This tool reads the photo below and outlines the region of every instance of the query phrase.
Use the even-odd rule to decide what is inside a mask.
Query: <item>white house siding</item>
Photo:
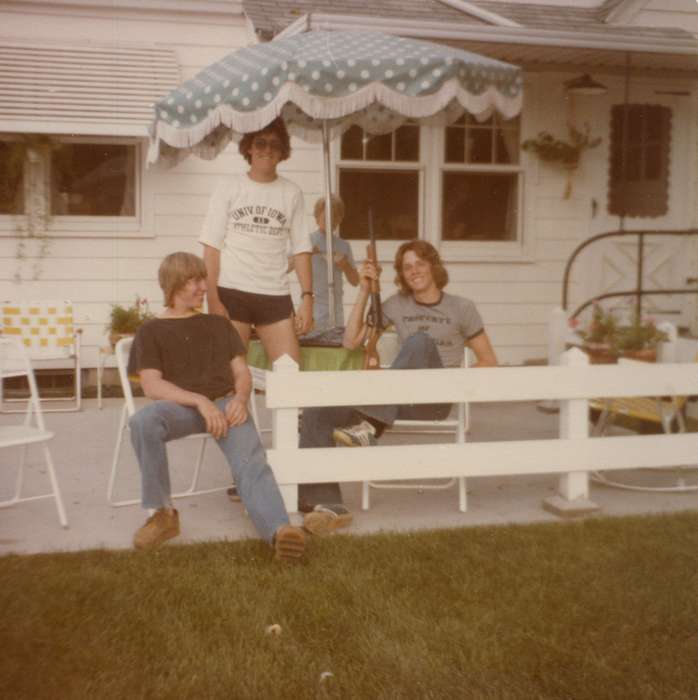
[[[468,260],[466,245],[460,261],[446,260],[451,279],[449,291],[472,298],[480,309],[501,362],[515,363],[546,355],[546,325],[551,309],[560,303],[563,269],[571,251],[589,235],[617,227],[617,221],[605,216],[608,167],[609,105],[622,102],[623,88],[621,77],[594,72],[611,89],[605,96],[575,98],[573,117],[578,127],[589,121],[593,136],[603,136],[602,145],[584,155],[580,168],[574,173],[572,196],[563,200],[565,181],[559,170],[540,163],[533,155],[522,154],[526,171],[524,234],[527,244],[525,259],[511,262]],[[137,293],[153,301],[154,311],[159,308],[160,293],[156,281],[157,266],[164,255],[177,250],[201,251],[196,239],[211,191],[220,175],[245,169],[234,145],[212,162],[191,157],[169,172],[146,172],[145,198],[152,215],[142,238],[130,238],[105,235],[54,238],[39,280],[13,284],[16,239],[0,236],[0,298],[71,298],[76,304],[78,322],[84,328],[85,366],[96,366],[98,348],[105,343],[104,325],[112,302],[129,303]],[[241,14],[188,16],[180,22],[163,12],[69,12],[56,8],[49,13],[20,14],[0,9],[1,34],[15,40],[77,41],[151,43],[175,48],[185,79],[230,50],[251,41]],[[688,153],[677,143],[672,161],[686,184],[673,195],[672,211],[680,212],[671,221],[657,222],[666,227],[698,226],[698,198],[687,195],[696,190],[698,113],[695,84],[688,84],[692,98],[663,98],[672,100],[689,143]],[[570,106],[562,89],[563,81],[579,73],[544,73],[528,73],[522,140],[544,129],[564,138]],[[322,190],[322,162],[320,148],[293,140],[293,156],[280,170],[303,187],[308,215]],[[590,256],[576,270],[572,290],[572,306],[583,299],[594,269]],[[391,254],[382,253],[384,297],[394,291]],[[633,80],[634,88],[654,96],[652,85]],[[346,285],[345,304],[348,313],[356,291]],[[353,244],[356,258],[364,257],[364,244]],[[592,199],[597,201],[597,216],[592,218]],[[687,90],[687,81],[677,81],[678,88]]]

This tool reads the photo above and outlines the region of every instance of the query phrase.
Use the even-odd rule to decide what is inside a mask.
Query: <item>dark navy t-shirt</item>
[[[186,318],[157,318],[146,322],[139,328],[130,352],[128,374],[137,374],[144,369],[155,369],[161,372],[164,379],[186,390],[201,394],[211,399],[223,396],[234,390],[234,383],[231,362],[236,355],[245,355],[245,348],[237,332],[228,320],[220,316],[209,314],[199,314]]]

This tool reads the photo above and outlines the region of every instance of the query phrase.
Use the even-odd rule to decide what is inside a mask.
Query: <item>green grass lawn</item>
[[[0,559],[0,698],[480,698],[698,699],[698,513],[525,526],[467,528],[399,535],[337,536],[311,542],[306,563],[295,567],[272,562],[270,549],[256,541],[167,546],[154,553],[100,551],[28,556],[7,556]],[[280,624],[280,636],[265,635],[266,627]]]

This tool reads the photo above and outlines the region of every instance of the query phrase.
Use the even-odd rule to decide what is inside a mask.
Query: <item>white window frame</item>
[[[398,161],[341,160],[341,137],[333,141],[334,181],[338,185],[341,168],[415,170],[419,172],[418,239],[427,240],[437,248],[446,262],[534,262],[534,246],[531,208],[526,195],[527,170],[531,163],[524,152],[520,151],[519,162],[515,164],[471,164],[445,163],[444,157],[445,137],[445,128],[434,126],[420,126],[419,161]],[[517,238],[513,241],[445,241],[441,239],[442,221],[441,199],[442,195],[442,175],[444,171],[455,172],[475,172],[516,173],[518,177],[518,209],[516,221]],[[380,260],[392,260],[402,241],[381,240],[378,247]],[[365,241],[356,239],[348,241],[357,260],[365,258]],[[524,125],[522,115],[520,119],[519,139],[523,141]]]
[[[333,144],[335,165],[333,182],[337,183],[336,190],[339,195],[340,170],[345,169],[378,170],[383,171],[388,170],[418,172],[418,206],[417,237],[413,240],[418,240],[424,238],[425,206],[425,161],[426,153],[423,136],[423,127],[420,131],[420,136],[418,160],[414,161],[392,161],[341,159],[341,137],[334,140]],[[410,239],[398,240],[388,240],[380,239],[377,247],[379,259],[392,261],[400,245]],[[361,239],[349,239],[348,242],[357,261],[362,260],[366,257],[366,247],[369,240]]]
[[[469,261],[499,262],[504,261],[527,261],[532,260],[530,241],[526,235],[525,214],[526,200],[525,196],[526,174],[521,149],[519,153],[519,162],[513,164],[445,163],[445,147],[446,133],[445,128],[434,129],[432,144],[432,160],[433,164],[431,182],[433,195],[431,199],[433,203],[431,218],[435,223],[432,243],[438,246],[444,259],[452,262]],[[494,173],[513,174],[517,176],[517,196],[516,239],[512,241],[448,241],[441,238],[443,223],[442,201],[443,193],[443,176],[445,172],[468,173]],[[520,144],[523,128],[520,122],[519,139]]]
[[[131,145],[135,146],[135,155],[136,169],[134,186],[135,202],[135,216],[101,216],[51,215],[46,233],[48,238],[85,238],[89,237],[110,238],[154,238],[154,214],[152,204],[152,178],[148,174],[145,167],[146,148],[143,140],[136,137],[80,136],[50,135],[57,141],[65,143],[79,143]],[[0,214],[0,237],[16,237],[18,226],[22,227],[27,214],[11,215]],[[46,197],[50,200],[51,193],[47,190]]]

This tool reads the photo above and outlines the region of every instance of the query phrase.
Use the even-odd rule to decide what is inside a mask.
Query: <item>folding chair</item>
[[[686,424],[684,412],[688,396],[669,396],[667,397],[629,397],[594,399],[589,402],[590,409],[598,411],[599,416],[592,430],[593,436],[603,436],[618,419],[625,418],[661,426],[662,431],[669,434],[675,432],[686,433]],[[629,490],[653,492],[686,492],[698,490],[698,485],[687,485],[684,474],[685,468],[679,467],[675,468],[676,484],[669,486],[658,486],[635,484],[608,477],[600,469],[591,473],[591,479],[605,485]],[[644,364],[635,360],[620,358],[619,364]]]
[[[35,379],[30,359],[23,345],[17,338],[0,338],[0,379],[25,376],[28,382],[30,394],[28,398],[23,422],[15,425],[0,425],[0,449],[7,448],[21,447],[21,454],[15,484],[15,490],[13,498],[0,502],[0,508],[8,507],[17,503],[48,498],[54,498],[60,523],[65,528],[69,527],[52,458],[47,442],[54,437],[54,433],[46,429],[44,422]],[[51,487],[51,493],[32,496],[22,496],[26,459],[28,448],[31,444],[41,444]]]
[[[469,407],[466,402],[456,404],[456,417],[439,420],[425,420],[399,419],[385,432],[421,434],[454,434],[456,443],[461,444],[465,443],[470,421]],[[370,489],[435,490],[441,490],[450,488],[458,481],[459,507],[460,512],[466,512],[466,494],[464,477],[444,479],[439,483],[429,483],[380,482],[366,481],[362,482],[362,510],[368,510],[370,506]],[[388,368],[399,350],[399,341],[396,333],[388,331],[381,336],[378,349],[381,360],[381,367]],[[463,367],[469,367],[469,348],[464,347]]]
[[[73,406],[58,408],[44,408],[45,412],[79,411],[81,407],[81,329],[75,328],[73,317],[73,304],[69,301],[43,300],[45,301],[15,302],[7,301],[2,303],[2,312],[0,328],[0,335],[19,339],[26,348],[35,370],[68,368],[74,370],[74,394],[69,397],[40,397],[43,402],[74,402]],[[3,412],[12,413],[23,412],[23,409],[6,410],[4,403],[24,401],[27,399],[8,399],[3,397],[0,384],[0,407]]]
[[[122,338],[115,347],[115,355],[120,382],[125,400],[121,413],[120,422],[113,457],[107,493],[107,500],[112,506],[118,507],[141,503],[139,499],[115,500],[114,491],[123,440],[128,430],[128,421],[135,414],[136,410],[130,379],[127,368],[130,350],[133,342],[133,338]],[[181,498],[208,494],[227,490],[231,485],[230,481],[224,486],[206,489],[198,489],[198,483],[208,439],[213,439],[209,433],[200,433],[190,435],[181,439],[188,440],[199,440],[200,444],[192,478],[189,486],[186,490],[171,494],[171,498]],[[258,420],[254,400],[251,396],[249,407],[255,425],[259,431]]]

